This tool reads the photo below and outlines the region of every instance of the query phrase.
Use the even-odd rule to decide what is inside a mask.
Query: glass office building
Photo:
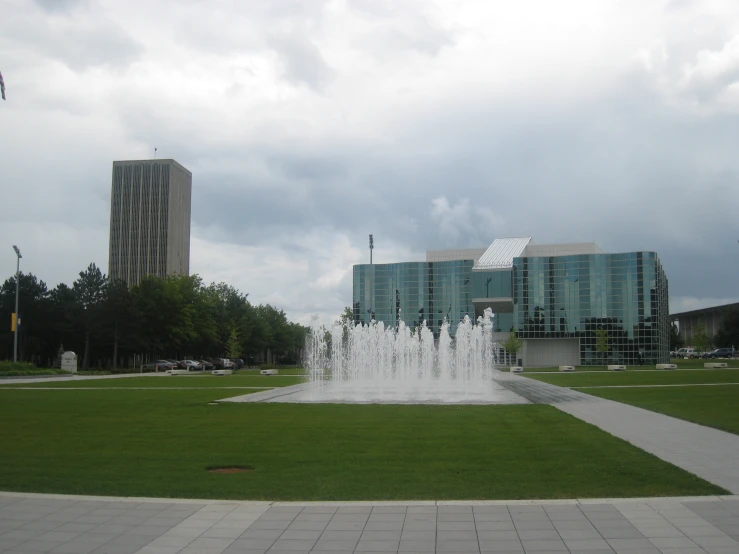
[[[471,275],[474,260],[456,260],[440,262],[413,262],[389,264],[359,265],[354,266],[353,308],[355,322],[370,322],[370,305],[374,313],[372,319],[384,322],[386,326],[397,326],[401,320],[413,329],[424,321],[437,337],[444,319],[450,321],[450,330],[454,334],[458,322],[464,315],[473,313]]]
[[[669,361],[668,284],[657,254],[650,252],[605,254],[593,243],[561,245],[537,245],[526,238],[498,239],[487,249],[459,251],[457,255],[471,259],[457,259],[438,250],[432,258],[427,252],[427,262],[354,265],[353,304],[355,322],[368,323],[372,318],[394,327],[401,321],[413,328],[425,321],[436,337],[444,320],[449,320],[452,334],[465,314],[476,319],[489,307],[495,314],[495,339],[503,342],[514,329],[524,343],[518,358],[527,366],[568,365],[651,364]]]
[[[602,365],[606,363],[632,365],[669,362],[668,290],[667,279],[656,254],[652,252],[632,252],[620,254],[595,254],[545,257],[518,257],[513,260],[513,277],[514,325],[520,338],[527,340],[556,339],[561,342],[570,342],[579,348],[579,365]],[[606,336],[599,351],[597,344],[599,331]]]

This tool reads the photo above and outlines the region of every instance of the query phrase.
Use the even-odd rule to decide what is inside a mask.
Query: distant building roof
[[[488,249],[484,247],[482,248],[468,248],[458,249],[436,250],[426,250],[426,262],[437,262],[463,260],[473,260],[475,264],[486,251]]]
[[[531,241],[532,237],[521,237],[517,238],[503,238],[495,239],[478,261],[473,268],[482,270],[487,269],[505,269],[512,268],[514,258],[521,256],[526,247]]]

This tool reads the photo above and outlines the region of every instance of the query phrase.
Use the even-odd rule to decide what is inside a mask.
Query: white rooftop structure
[[[500,238],[496,239],[479,259],[472,270],[508,269],[513,267],[513,258],[522,256],[524,251],[532,240],[532,237],[519,237],[517,238]]]
[[[463,260],[473,260],[475,264],[476,264],[481,256],[486,252],[487,248],[481,248],[450,249],[444,250],[426,250],[426,262],[439,262]]]

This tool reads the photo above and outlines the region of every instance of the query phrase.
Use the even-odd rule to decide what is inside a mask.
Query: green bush
[[[30,376],[53,375],[69,375],[69,372],[55,369],[16,369],[6,370],[0,369],[0,377],[17,377]]]
[[[30,363],[20,362],[0,361],[0,372],[7,371],[19,371],[34,370],[36,369],[34,365]]]

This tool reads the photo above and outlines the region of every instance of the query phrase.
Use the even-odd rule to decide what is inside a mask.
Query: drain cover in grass
[[[206,470],[211,473],[222,474],[231,474],[244,472],[251,471],[255,468],[247,466],[226,466],[220,467],[210,467]]]

